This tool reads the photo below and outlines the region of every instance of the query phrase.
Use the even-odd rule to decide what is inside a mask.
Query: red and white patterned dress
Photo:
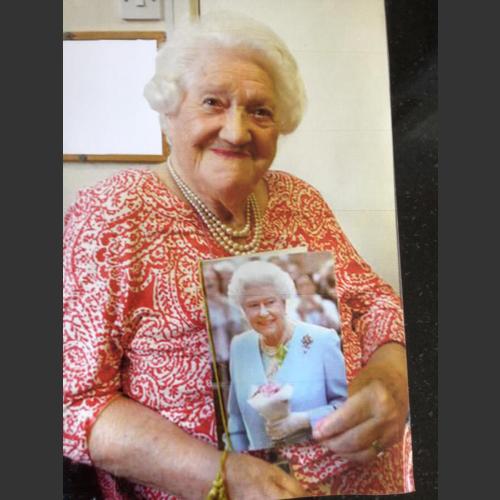
[[[145,170],[126,170],[82,192],[65,217],[64,255],[64,454],[77,462],[91,463],[87,442],[89,431],[99,414],[116,395],[123,394],[156,411],[196,438],[212,443],[216,443],[216,434],[209,348],[198,270],[199,260],[228,256],[209,235],[204,225],[190,206],[172,194],[152,172]],[[352,379],[380,345],[390,341],[404,343],[403,319],[399,300],[391,288],[377,277],[355,251],[338,225],[330,209],[316,190],[301,180],[283,172],[271,171],[264,176],[270,195],[263,223],[264,233],[259,252],[304,246],[312,251],[329,250],[335,254],[338,294],[342,317],[342,339],[348,380]],[[378,494],[412,491],[411,439],[408,428],[404,439],[368,466],[354,466],[318,445],[290,445],[283,452],[292,465],[296,477],[311,494]],[[125,498],[127,489],[136,498],[166,499],[175,497],[151,488],[126,482],[98,469],[98,476],[105,498]]]

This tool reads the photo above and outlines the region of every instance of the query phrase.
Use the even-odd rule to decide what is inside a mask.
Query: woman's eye
[[[258,108],[253,111],[253,114],[259,118],[272,118],[273,116],[273,111],[267,108]]]
[[[209,107],[214,107],[220,105],[220,103],[218,99],[212,97],[208,97],[203,100],[203,105],[205,105]]]

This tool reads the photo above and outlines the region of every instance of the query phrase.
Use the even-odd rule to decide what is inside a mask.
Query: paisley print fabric
[[[191,207],[170,193],[152,172],[145,170],[126,170],[82,192],[66,215],[64,238],[64,454],[75,461],[91,464],[87,443],[88,433],[99,414],[117,395],[122,393],[156,411],[196,438],[215,444],[216,434],[209,348],[198,270],[199,260],[228,256],[211,237]],[[376,348],[387,342],[404,343],[403,319],[399,300],[390,287],[374,274],[349,243],[329,208],[316,190],[301,180],[283,172],[269,171],[265,178],[270,195],[263,225],[264,233],[259,252],[303,246],[311,250],[328,250],[334,252],[337,269],[337,286],[342,319],[343,346],[348,380],[354,377]],[[311,494],[388,493],[414,490],[411,463],[411,439],[408,429],[404,440],[367,467],[359,467],[340,459],[319,445],[296,445],[283,448],[280,452],[291,464],[296,476]],[[99,470],[98,475],[105,499],[135,498],[166,499],[175,497],[150,488],[130,483]]]

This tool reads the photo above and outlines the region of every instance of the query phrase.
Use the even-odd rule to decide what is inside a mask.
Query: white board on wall
[[[143,95],[144,87],[154,73],[154,63],[159,39],[149,33],[150,39],[98,39],[99,33],[93,32],[92,39],[85,39],[85,33],[75,34],[63,42],[63,152],[66,161],[164,161],[166,157],[166,145],[160,129],[157,113],[150,109]],[[101,36],[115,36],[118,34],[109,33]],[[122,37],[130,34],[121,32]]]

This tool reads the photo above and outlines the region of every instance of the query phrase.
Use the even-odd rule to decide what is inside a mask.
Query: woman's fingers
[[[328,416],[319,423],[313,434],[315,438],[321,440],[322,444],[341,456],[350,460],[360,463],[365,463],[374,459],[380,451],[380,447],[385,448],[389,447],[400,439],[403,426],[397,403],[387,388],[376,379],[361,389],[349,398],[342,408]],[[373,446],[374,441],[378,443],[378,447]]]
[[[306,492],[297,480],[284,472],[276,466],[271,466],[274,470],[270,480],[266,483],[264,475],[259,478],[260,485],[263,486],[263,491],[254,491],[256,494],[255,498],[259,500],[263,498],[270,499],[298,498],[307,496]]]
[[[278,421],[275,421],[266,423],[265,429],[268,436],[272,439],[280,439],[282,434],[283,434],[283,429],[282,420]]]
[[[280,497],[285,498],[302,497],[308,495],[304,489],[296,479],[280,470],[281,473],[278,480],[278,485],[286,491],[289,496],[287,497]]]
[[[275,430],[281,428],[283,424],[285,419],[279,419],[281,420],[267,421],[265,426],[266,428],[266,430],[271,430],[269,431]]]
[[[269,438],[270,438],[273,440],[278,440],[283,438],[284,437],[284,433],[283,432],[279,430],[273,429],[267,430],[266,428],[266,432]]]
[[[323,440],[344,432],[372,417],[372,412],[371,407],[367,402],[366,396],[363,390],[358,393],[348,398],[342,407],[328,415],[315,425],[313,432],[313,437],[317,440]]]
[[[342,433],[337,435],[330,439],[325,440],[321,443],[331,450],[340,455],[356,453],[370,448],[372,443],[376,440],[380,441],[380,437],[383,430],[380,421],[374,418],[370,418],[370,419]]]
[[[240,500],[281,499],[302,497],[307,495],[305,491],[301,486],[296,479],[287,474],[278,467],[256,458],[246,455],[230,453],[226,463],[226,481],[229,497]]]

